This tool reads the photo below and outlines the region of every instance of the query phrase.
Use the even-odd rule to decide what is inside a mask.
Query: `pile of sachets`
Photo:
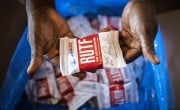
[[[34,103],[49,104],[58,104],[68,106],[69,110],[75,110],[85,105],[94,108],[101,109],[105,108],[109,108],[116,105],[127,103],[135,103],[139,101],[138,88],[138,80],[140,80],[144,69],[144,59],[145,58],[141,57],[129,64],[125,63],[120,47],[118,43],[118,31],[116,30],[121,30],[121,26],[120,17],[106,16],[100,15],[97,17],[91,18],[93,17],[78,16],[72,17],[67,20],[69,26],[72,31],[77,38],[70,39],[65,37],[60,39],[60,66],[58,67],[51,64],[52,63],[45,59],[44,60],[41,66],[34,75],[29,81],[26,87],[26,92],[29,100]],[[86,78],[79,78],[71,75],[77,72],[86,72]],[[103,28],[110,28],[117,31],[100,32]]]

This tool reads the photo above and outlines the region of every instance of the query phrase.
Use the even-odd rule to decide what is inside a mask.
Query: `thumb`
[[[157,23],[153,23],[147,24],[144,23],[144,25],[140,23],[139,22],[137,26],[136,24],[136,28],[137,36],[139,37],[141,44],[142,52],[146,59],[150,61],[151,63],[155,64],[159,64],[160,62],[158,58],[155,54],[154,47],[154,42],[153,44],[157,31]]]
[[[42,63],[42,57],[33,56],[31,59],[30,64],[28,67],[27,72],[29,75],[33,75],[38,68],[39,68]]]
[[[142,47],[142,50],[143,54],[145,57],[146,58],[152,63],[155,64],[159,64],[160,62],[158,58],[155,54],[154,50],[154,46],[150,46],[152,47]]]
[[[139,35],[142,36],[140,38],[142,51],[144,56],[145,56],[145,58],[149,60],[151,63],[155,64],[159,64],[160,62],[158,58],[155,54],[153,40],[154,42],[154,38],[153,38],[149,36],[144,34],[144,38],[143,36],[142,38],[143,34]]]

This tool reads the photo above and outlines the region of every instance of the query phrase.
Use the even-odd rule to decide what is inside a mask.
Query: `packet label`
[[[131,72],[129,68],[110,68],[106,69],[99,69],[96,71],[98,74],[101,82],[104,84],[110,85],[115,84],[123,84],[134,81],[133,74],[135,74]]]
[[[102,62],[102,58],[100,46],[100,43],[98,34],[94,34],[94,35],[86,37],[87,38],[81,39],[77,39],[78,56],[79,64],[80,71],[86,71],[94,69],[102,68],[103,64]]]
[[[51,63],[46,60],[43,60],[43,62],[40,67],[33,76],[28,82],[26,86],[26,91],[28,99],[33,102],[45,104],[57,104],[61,98],[61,95],[59,93],[56,82],[55,78],[55,74],[52,67]]]

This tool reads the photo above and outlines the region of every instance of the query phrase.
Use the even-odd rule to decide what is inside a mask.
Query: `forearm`
[[[42,12],[50,9],[54,9],[54,0],[27,0],[25,1],[26,7],[26,11],[28,15],[31,14],[33,14],[35,12]]]
[[[155,9],[157,14],[159,14],[170,11],[180,9],[180,6],[178,0],[134,0],[137,1],[146,1],[151,4],[151,7],[152,5]],[[133,0],[132,0],[130,1],[135,1]]]

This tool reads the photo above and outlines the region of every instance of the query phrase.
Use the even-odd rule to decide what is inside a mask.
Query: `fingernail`
[[[31,63],[27,70],[27,73],[31,76],[34,72],[35,71],[31,68],[33,68],[32,65]]]
[[[159,64],[160,62],[157,56],[155,54],[153,60],[154,58],[154,64]]]
[[[40,66],[42,62],[42,58],[38,58],[40,57],[36,58],[33,58],[30,63],[30,64],[27,69],[27,73],[30,75],[34,73],[35,73],[35,72]]]

